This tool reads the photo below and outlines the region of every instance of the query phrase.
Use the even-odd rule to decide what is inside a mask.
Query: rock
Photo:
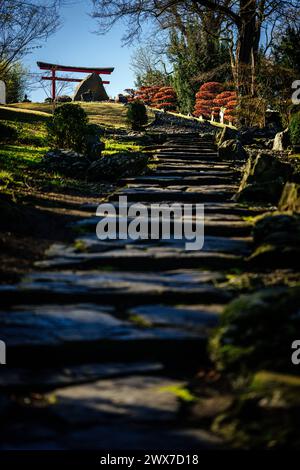
[[[62,96],[58,96],[55,101],[61,103],[65,103],[72,102],[72,98],[70,96],[66,95],[60,95]]]
[[[247,158],[247,154],[245,150],[241,144],[240,141],[234,139],[230,139],[223,142],[219,147],[219,155],[220,159],[231,159],[246,160]]]
[[[270,267],[284,267],[289,268],[293,267],[298,268],[300,256],[299,242],[300,234],[300,217],[286,214],[276,214],[267,215],[259,219],[254,227],[253,232],[254,243],[256,247],[253,253],[248,259],[252,263]]]
[[[299,412],[300,403],[299,396],[300,378],[292,374],[284,374],[264,370],[256,373],[253,379],[249,384],[240,386],[236,393],[236,397],[231,407],[223,412],[216,418],[212,427],[213,431],[234,443],[235,448],[248,449],[283,450],[294,450],[299,449],[299,435],[298,430],[300,425]]]
[[[263,183],[269,181],[271,181],[279,177],[286,179],[291,175],[292,171],[291,167],[288,163],[282,162],[275,158],[270,157],[270,155],[261,152],[257,157],[254,163],[253,168],[249,176],[248,181],[255,181]]]
[[[254,141],[258,139],[274,139],[276,134],[280,129],[281,128],[277,125],[273,123],[269,123],[268,125],[263,128],[260,128],[256,126],[251,128],[245,127],[240,129],[239,133],[241,142],[244,145],[249,145],[253,144]]]
[[[299,336],[300,320],[299,312],[300,306],[300,287],[277,288],[266,289],[250,295],[242,295],[230,303],[225,309],[222,315],[220,324],[210,342],[210,354],[218,369],[228,373],[248,375],[260,370],[268,368],[274,371],[288,372],[293,370],[294,366],[291,361],[291,343]]]
[[[55,395],[58,403],[52,406],[52,412],[61,419],[73,426],[77,424],[81,426],[104,423],[108,420],[120,422],[126,420],[127,425],[130,422],[169,422],[176,419],[179,402],[175,391],[184,387],[184,382],[152,376],[142,376],[134,375],[129,377],[112,379],[100,380],[90,384],[74,386],[56,390]]]
[[[281,211],[289,211],[299,213],[300,211],[300,185],[295,183],[289,182],[284,186],[284,188],[279,202],[278,209]]]
[[[284,183],[275,180],[267,183],[267,185],[262,183],[260,184],[252,183],[254,184],[247,184],[242,188],[233,199],[239,202],[258,202],[265,203],[267,202],[276,204],[277,203],[283,188]]]
[[[89,134],[85,136],[85,150],[86,154],[90,161],[94,161],[100,158],[102,152],[105,148],[105,143],[100,141],[98,135],[93,134]]]
[[[219,315],[223,308],[221,305],[208,305],[210,306],[201,305],[183,306],[185,305],[168,306],[156,304],[152,304],[150,305],[143,305],[130,309],[130,319],[141,320],[150,325],[181,327],[193,330],[204,331],[216,326],[219,319]]]
[[[75,91],[74,97],[74,101],[104,101],[108,100],[108,96],[103,85],[101,77],[97,73],[92,73],[79,83]]]
[[[148,159],[148,155],[137,152],[132,152],[130,153],[119,153],[105,156],[98,160],[93,162],[89,167],[87,173],[87,177],[89,181],[93,181],[106,180],[115,181],[121,178],[133,176],[140,174],[147,168]]]
[[[262,201],[277,204],[279,200],[285,183],[293,173],[293,168],[289,163],[280,161],[278,158],[267,153],[259,152],[255,159],[249,158],[245,168],[244,176],[237,194],[234,200],[243,201]]]
[[[117,103],[127,104],[128,100],[128,98],[122,94],[118,94],[115,100],[116,104]]]
[[[49,171],[58,171],[58,172],[68,176],[80,178],[85,178],[86,171],[90,165],[90,160],[84,155],[71,150],[56,149],[50,151],[46,153],[42,160],[42,165]]]
[[[276,134],[274,140],[273,146],[273,150],[277,151],[281,151],[287,149],[287,148],[290,143],[289,134],[289,130],[288,128],[283,131]]]
[[[285,244],[292,240],[296,243],[299,241],[300,233],[300,218],[296,216],[284,214],[276,213],[274,214],[266,215],[258,219],[253,229],[253,239],[256,246],[263,243],[270,243],[274,240],[278,240],[278,243]],[[281,239],[276,235],[280,233]]]
[[[232,128],[226,127],[223,128],[223,129],[216,134],[216,142],[219,147],[226,141],[231,140],[236,140],[238,133],[238,131]]]

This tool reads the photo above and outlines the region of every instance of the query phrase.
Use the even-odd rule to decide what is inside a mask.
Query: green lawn
[[[68,187],[76,188],[85,184],[85,182],[66,177],[57,173],[48,172],[39,165],[43,156],[48,150],[46,123],[51,116],[43,111],[50,111],[51,104],[22,103],[11,107],[0,106],[0,118],[5,123],[17,129],[18,133],[17,142],[0,145],[0,191],[30,191],[31,189],[53,191]],[[103,120],[106,126],[112,121],[119,126],[121,118],[125,127],[124,113],[126,109],[121,105],[110,103],[88,103],[83,105],[94,122]],[[122,152],[138,151],[142,148],[133,142],[120,142],[111,139],[104,139],[105,147],[104,155]],[[100,110],[104,114],[100,116],[96,113]]]
[[[107,127],[122,128],[126,128],[126,107],[120,104],[107,102],[95,103],[86,103],[78,102],[86,112],[89,117],[90,122]],[[46,103],[18,103],[16,104],[11,104],[8,106],[0,106],[0,119],[15,120],[20,120],[25,119],[29,122],[49,118],[52,111],[52,104]]]
[[[119,142],[112,139],[104,139],[105,147],[105,151],[104,149],[103,155],[113,154],[121,152],[137,152],[142,150],[142,147],[133,142],[127,141],[129,142]]]
[[[37,164],[40,163],[42,157],[48,149],[48,147],[39,147],[28,145],[2,145],[0,148],[0,190],[15,189],[30,186],[32,178],[36,178],[41,179],[42,175],[38,176],[40,172]],[[43,175],[44,179],[47,175]]]

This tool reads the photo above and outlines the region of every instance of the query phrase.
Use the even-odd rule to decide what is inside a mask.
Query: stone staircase
[[[85,207],[87,218],[74,225],[78,235],[73,245],[52,245],[47,254],[47,258],[37,264],[37,270],[25,278],[19,286],[0,286],[2,306],[0,313],[1,337],[7,344],[7,366],[2,368],[0,378],[1,396],[8,401],[1,427],[0,449],[96,449],[104,451],[114,449],[167,450],[198,450],[223,445],[217,437],[190,424],[180,412],[180,392],[198,369],[208,363],[206,348],[208,334],[216,324],[225,304],[231,300],[233,293],[218,286],[232,268],[242,268],[251,243],[250,226],[242,218],[252,213],[231,200],[240,182],[242,161],[220,162],[213,142],[196,134],[172,136],[156,152],[153,161],[155,166],[147,176],[124,179],[120,190],[109,198],[118,209],[119,196],[127,196],[128,200],[148,205],[152,203],[205,203],[205,241],[202,251],[185,251],[185,240],[98,240],[95,231],[99,218],[95,216],[96,206]],[[8,398],[12,391],[16,398],[13,402]]]

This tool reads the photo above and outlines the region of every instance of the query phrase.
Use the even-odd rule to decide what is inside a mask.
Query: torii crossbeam
[[[51,80],[52,84],[52,98],[54,102],[56,95],[56,81],[79,82],[82,80],[80,79],[72,78],[56,77],[56,71],[70,72],[87,73],[95,73],[99,75],[103,74],[106,75],[110,75],[114,71],[114,67],[102,67],[98,68],[92,67],[83,67],[69,66],[47,63],[38,61],[37,63],[38,67],[42,70],[51,70],[51,77],[42,76],[42,79],[47,80]],[[109,81],[103,81],[104,84],[109,84]]]

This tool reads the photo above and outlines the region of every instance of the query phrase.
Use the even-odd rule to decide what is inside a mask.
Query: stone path
[[[238,186],[242,161],[220,162],[213,142],[192,134],[170,138],[159,150],[154,158],[155,167],[149,175],[123,180],[121,189],[109,199],[118,207],[118,196],[127,196],[128,200],[146,203],[192,203],[201,202],[205,204],[205,242],[202,251],[184,251],[185,240],[117,240],[99,241],[95,234],[95,206],[86,206],[87,219],[76,223],[78,237],[72,246],[54,245],[50,249],[46,260],[37,263],[37,271],[27,277],[20,286],[0,286],[2,306],[0,313],[1,339],[7,343],[7,367],[1,369],[0,383],[1,449],[116,449],[173,450],[210,448],[221,445],[218,438],[191,425],[181,414],[179,396],[197,369],[207,363],[206,347],[207,335],[216,324],[223,307],[232,297],[232,293],[217,286],[228,270],[243,266],[243,257],[249,252],[250,228],[242,217],[251,213],[231,200]],[[8,397],[12,390],[16,398],[13,403]]]

